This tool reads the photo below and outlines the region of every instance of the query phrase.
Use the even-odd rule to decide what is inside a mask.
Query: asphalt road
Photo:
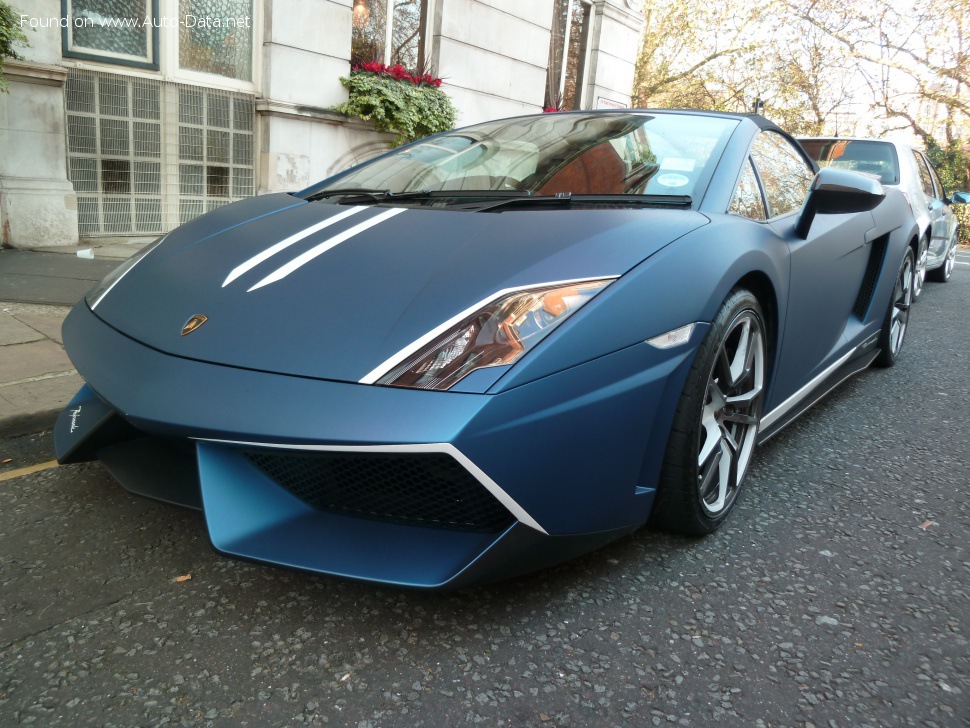
[[[97,464],[58,468],[0,482],[0,725],[251,725],[420,726],[483,725],[967,726],[970,722],[970,598],[969,412],[970,408],[970,266],[962,265],[947,285],[931,284],[913,311],[908,341],[897,367],[857,376],[760,451],[743,499],[723,531],[699,541],[644,531],[574,562],[518,580],[445,596],[377,589],[228,560],[212,554],[199,516],[127,496]],[[49,435],[0,443],[1,472],[51,458]]]

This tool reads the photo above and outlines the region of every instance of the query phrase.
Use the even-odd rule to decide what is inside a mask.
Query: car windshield
[[[887,142],[863,140],[817,139],[804,139],[799,141],[808,154],[817,161],[820,167],[830,166],[866,174],[874,177],[884,184],[898,184],[900,180],[898,159],[893,145]]]
[[[494,194],[525,195],[635,195],[692,197],[699,200],[729,137],[739,122],[735,119],[681,114],[615,113],[556,113],[486,123],[439,135],[364,164],[308,190],[300,196],[335,197],[338,190],[370,191],[396,194],[434,192],[437,198],[452,190],[458,198],[470,191],[490,191]]]

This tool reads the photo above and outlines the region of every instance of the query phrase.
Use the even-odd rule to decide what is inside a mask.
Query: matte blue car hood
[[[359,208],[301,200],[282,194],[254,198],[217,210],[178,229],[130,271],[96,306],[96,314],[121,332],[152,347],[177,356],[271,372],[355,382],[404,347],[458,313],[502,289],[567,280],[621,275],[672,241],[707,222],[701,214],[681,209],[525,210],[494,213],[368,206]],[[208,319],[194,334],[180,335],[184,324],[197,313]]]

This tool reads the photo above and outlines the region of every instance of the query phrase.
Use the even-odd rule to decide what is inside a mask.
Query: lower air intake
[[[403,524],[470,531],[500,532],[513,523],[514,517],[488,490],[451,456],[443,453],[350,453],[341,452],[298,453],[261,450],[245,451],[246,457],[261,471],[280,486],[304,502],[319,510]]]

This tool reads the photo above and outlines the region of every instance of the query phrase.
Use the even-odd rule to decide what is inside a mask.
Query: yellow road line
[[[26,467],[4,473],[0,473],[0,482],[9,480],[37,472],[58,467],[59,463],[55,460],[53,460]]]

